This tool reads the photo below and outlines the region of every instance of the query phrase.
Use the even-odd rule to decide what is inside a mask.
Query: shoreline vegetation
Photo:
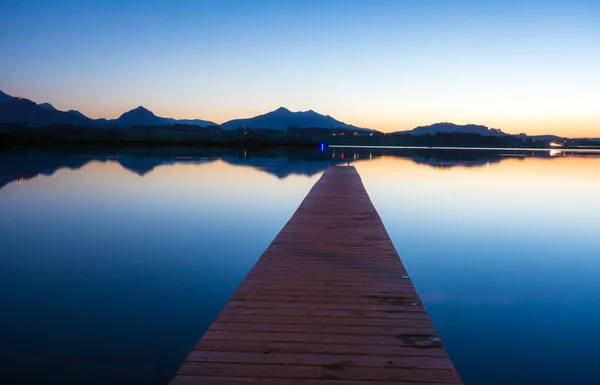
[[[64,144],[91,145],[122,145],[164,147],[171,146],[204,147],[318,147],[322,145],[391,146],[473,147],[514,148],[600,148],[600,142],[583,139],[564,139],[523,137],[511,135],[499,136],[487,136],[474,133],[457,133],[449,132],[419,135],[404,133],[386,133],[345,129],[307,128],[299,128],[291,127],[286,130],[239,128],[235,130],[224,130],[219,126],[203,127],[186,125],[136,126],[125,129],[115,127],[107,128],[100,128],[92,126],[60,125],[32,126],[21,123],[0,123],[0,144],[39,144],[43,145]]]

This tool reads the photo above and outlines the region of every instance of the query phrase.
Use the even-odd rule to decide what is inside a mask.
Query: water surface
[[[20,384],[58,383],[67,384],[166,384],[198,339],[321,174],[341,153],[340,149],[324,151],[177,149],[60,148],[49,149],[15,148],[0,150],[0,374],[3,383]],[[567,153],[551,153],[356,149],[343,152],[357,168],[461,376],[467,384],[598,384],[600,377],[594,366],[598,359],[600,312],[600,239],[597,235],[600,225],[600,158]]]

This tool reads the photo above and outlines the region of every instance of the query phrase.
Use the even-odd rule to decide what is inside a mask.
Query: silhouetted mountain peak
[[[324,116],[328,118],[332,118],[328,115],[323,115],[319,114],[315,111],[311,109],[303,112],[301,113],[307,116]]]
[[[248,127],[254,129],[264,129],[285,130],[292,127],[297,128],[325,128],[327,129],[336,128],[358,130],[369,130],[362,128],[356,127],[337,120],[329,116],[322,115],[312,110],[299,112],[293,112],[284,107],[279,107],[278,109],[252,118],[242,119],[237,119],[226,122],[221,125],[225,130],[236,129],[240,127]]]
[[[66,112],[86,119],[91,119],[79,111],[77,110],[70,110]]]
[[[9,104],[25,106],[32,107],[41,108],[38,104],[28,99],[17,96],[11,98],[8,102]]]
[[[156,117],[156,115],[149,110],[143,107],[144,106],[140,106],[136,108],[126,112],[121,115],[121,117],[126,116],[152,116]]]
[[[13,97],[1,91],[0,92],[0,103],[2,103],[7,102],[13,98]]]
[[[78,116],[73,115],[66,112],[45,108],[30,100],[18,97],[14,97],[8,101],[0,104],[0,122],[13,122],[26,123],[32,126],[39,126],[57,124],[84,125],[89,123],[87,121]]]
[[[138,107],[122,114],[115,122],[118,126],[125,127],[129,127],[138,125],[141,126],[157,126],[165,124],[163,120],[150,111],[142,106]]]
[[[54,106],[49,103],[45,102],[47,103],[39,103],[39,106],[45,109],[45,110],[54,111],[58,111]]]

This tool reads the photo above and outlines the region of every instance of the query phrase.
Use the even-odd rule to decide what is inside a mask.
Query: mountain
[[[458,125],[446,122],[437,123],[427,126],[420,126],[408,131],[398,131],[393,134],[427,135],[426,134],[434,135],[438,133],[469,133],[478,134],[484,136],[507,136],[507,134],[498,129],[487,128],[486,126],[470,124],[466,125]]]
[[[210,126],[218,126],[218,124],[211,121],[209,121],[198,119],[184,119],[164,118],[160,118],[167,124],[172,124],[189,125],[205,127]]]
[[[54,110],[48,110],[27,99],[15,97],[6,102],[0,104],[0,122],[13,122],[26,123],[32,126],[38,126],[58,124],[79,125],[89,125],[89,121],[78,116],[65,112]]]
[[[68,110],[67,113],[73,114],[73,115],[90,120],[92,120],[91,119],[84,115],[84,114],[77,110]],[[103,120],[105,120],[104,118]]]
[[[181,120],[170,118],[164,118],[156,116],[155,114],[141,106],[121,115],[119,118],[111,122],[121,127],[144,126],[159,126],[173,124],[192,125],[205,127],[208,126],[213,126],[217,125],[216,123],[204,120],[197,119],[187,120],[185,119]]]
[[[357,130],[374,131],[368,129],[356,127],[337,120],[328,115],[322,115],[311,110],[303,112],[293,112],[283,107],[281,107],[276,110],[268,113],[251,118],[243,119],[237,119],[226,122],[221,125],[224,130],[234,130],[240,127],[248,127],[252,129],[265,129],[286,130],[291,127],[304,128],[310,127],[321,128],[336,128]]]
[[[198,119],[179,119],[159,117],[147,109],[141,106],[124,113],[118,118],[113,120],[99,119],[91,119],[75,109],[66,112],[60,111],[49,103],[42,103],[38,105],[26,99],[12,97],[0,91],[0,103],[10,102],[20,104],[18,111],[10,111],[5,108],[0,115],[0,122],[22,122],[32,125],[63,124],[84,125],[92,125],[100,127],[118,126],[124,128],[135,126],[185,125],[205,127],[210,126],[218,126],[216,122]],[[298,128],[329,128],[375,131],[358,127],[339,121],[328,115],[322,115],[311,110],[303,112],[292,112],[286,108],[282,107],[266,114],[246,119],[237,119],[227,122],[222,125],[224,129],[234,130],[241,126],[257,129],[267,129],[286,130],[291,127]],[[52,113],[52,115],[43,114],[40,110]],[[33,103],[39,108],[33,108]],[[16,102],[12,99],[18,100],[23,102]]]
[[[141,126],[159,126],[164,124],[164,121],[153,113],[145,108],[141,106],[134,109],[124,113],[117,119],[113,123],[121,127],[129,127],[138,125]]]
[[[58,111],[54,106],[49,103],[39,103],[38,105],[44,109],[46,110],[53,111]]]
[[[4,93],[5,92],[0,91],[0,103],[3,103],[8,101],[12,99],[13,97],[9,95]]]

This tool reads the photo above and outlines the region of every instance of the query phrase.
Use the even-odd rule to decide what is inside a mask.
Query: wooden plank
[[[417,303],[408,305],[382,304],[363,304],[341,303],[320,303],[316,302],[312,303],[301,303],[303,302],[293,303],[288,301],[280,302],[272,302],[268,301],[262,302],[231,300],[225,305],[228,307],[264,308],[285,308],[290,307],[296,309],[314,309],[337,310],[352,310],[369,311],[396,312],[400,311],[409,312],[413,312],[424,311],[421,305]]]
[[[304,287],[306,288],[291,287],[288,285],[283,285],[276,289],[272,289],[268,290],[263,288],[245,288],[239,296],[249,296],[253,295],[266,296],[270,294],[276,293],[280,295],[284,295],[308,297],[333,298],[355,298],[359,297],[374,298],[376,296],[382,299],[389,298],[418,298],[415,291],[410,291],[406,287],[406,293],[399,295],[394,291],[383,291],[379,289],[374,289],[368,290],[364,288],[360,288],[357,290],[350,290],[346,288],[339,289],[335,288],[330,288],[326,291]]]
[[[356,335],[324,333],[298,333],[247,331],[215,331],[209,328],[202,338],[210,340],[233,341],[252,341],[275,342],[306,342],[332,344],[349,344],[399,346],[408,346],[425,349],[442,346],[436,334],[430,333],[421,333],[394,335],[390,334],[386,335],[354,334]]]
[[[421,318],[408,318],[404,319],[392,318],[379,318],[335,317],[299,316],[277,316],[261,314],[259,315],[234,315],[222,313],[219,316],[219,321],[224,322],[251,323],[266,323],[285,324],[308,325],[321,325],[325,326],[329,325],[346,326],[380,326],[384,327],[403,326],[427,326],[432,325],[430,321],[425,315]]]
[[[389,358],[389,356],[365,355],[354,355],[342,354],[338,355],[324,354],[304,354],[282,353],[274,352],[266,355],[261,352],[237,352],[233,354],[231,352],[211,351],[194,351],[188,356],[188,361],[192,362],[235,363],[245,363],[249,364],[260,362],[263,364],[278,365],[294,365],[317,366],[329,365],[333,362],[345,362],[350,364],[354,367],[399,368],[432,369],[453,369],[452,364],[446,358],[434,357],[401,357]]]
[[[252,315],[265,315],[317,317],[347,317],[375,319],[428,319],[425,311],[417,312],[411,312],[397,311],[391,312],[351,310],[330,310],[318,309],[276,308],[256,308],[228,307],[222,309],[221,314]]]
[[[332,344],[322,343],[316,344],[308,342],[277,342],[255,341],[234,341],[201,339],[196,345],[194,350],[207,351],[225,351],[230,353],[237,352],[259,352],[263,354],[269,354],[275,352],[305,354],[318,354],[341,355],[347,354],[354,355],[369,355],[393,357],[399,356],[406,357],[448,357],[445,349],[441,346],[424,349],[416,348],[412,346],[391,346],[371,345],[349,344]]]
[[[413,335],[417,334],[436,335],[435,329],[429,325],[425,326],[420,325],[400,326],[395,325],[387,327],[377,326],[351,325],[353,326],[313,324],[299,324],[256,322],[226,322],[220,319],[212,324],[208,330],[213,331],[248,331],[271,332],[298,333],[340,334],[344,335],[347,334],[353,335],[357,334],[372,335]]]
[[[346,381],[327,379],[316,379],[262,378],[258,382],[256,378],[228,377],[199,376],[189,375],[177,375],[173,380],[172,385],[254,385],[258,384],[263,385],[396,385],[400,384],[405,385],[442,385],[448,383],[434,382],[401,382],[395,381],[391,382],[385,381],[362,381],[358,380]]]
[[[176,373],[183,375],[198,375],[257,378],[289,378],[322,379],[354,380],[389,381],[433,381],[451,383],[459,383],[454,370],[440,370],[399,367],[379,368],[368,368],[353,366],[352,362],[341,362],[333,361],[328,365],[317,366],[252,364],[200,362],[186,361]]]
[[[337,296],[317,295],[302,295],[283,292],[278,295],[254,294],[246,292],[242,294],[237,294],[231,299],[237,301],[272,302],[280,302],[291,303],[302,302],[336,304],[371,304],[376,303],[400,305],[411,305],[416,304],[419,299],[415,292],[405,296],[391,295],[376,295],[378,294],[359,296],[347,296],[341,295]]]
[[[370,200],[354,167],[328,169],[305,198],[293,216],[268,248],[204,334],[173,379],[172,385],[198,384],[267,385],[339,384],[358,385],[425,384],[462,383],[419,298],[377,212]]]
[[[330,293],[346,293],[350,292],[359,293],[383,293],[387,295],[393,295],[399,293],[398,289],[402,289],[401,295],[408,290],[412,292],[416,292],[409,280],[400,284],[390,285],[389,284],[387,290],[386,287],[381,285],[377,286],[355,285],[328,285],[327,290],[323,290],[323,285],[314,285],[298,284],[294,284],[258,283],[254,282],[250,283],[245,281],[239,288],[245,291],[266,290],[274,292],[279,292],[285,290],[294,290],[304,292],[316,292],[325,294]]]

